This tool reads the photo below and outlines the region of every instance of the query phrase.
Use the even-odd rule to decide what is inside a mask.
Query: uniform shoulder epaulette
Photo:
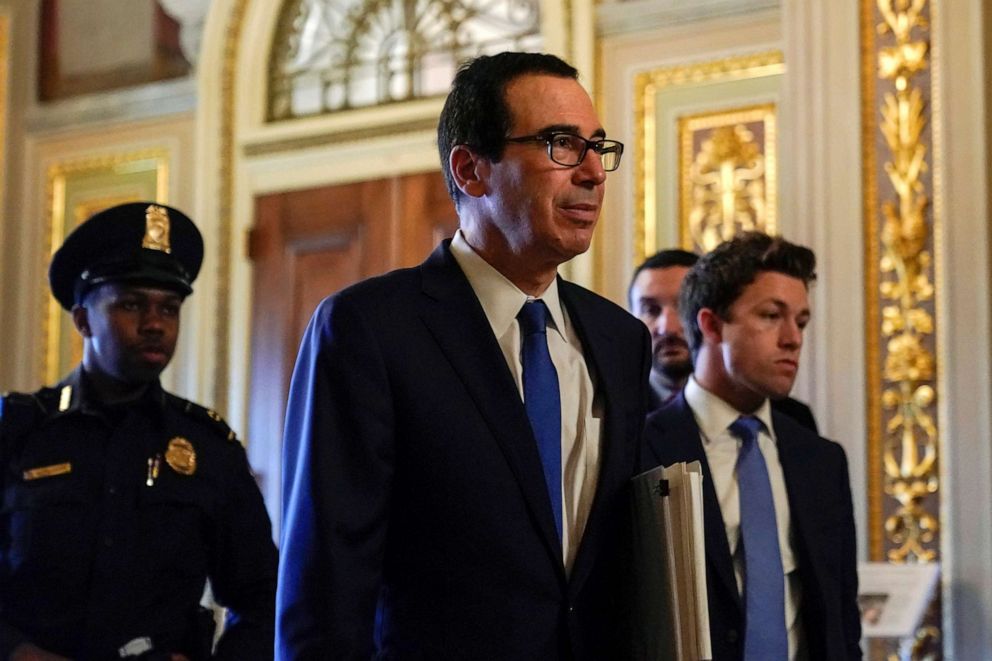
[[[232,442],[238,442],[236,434],[219,414],[213,410],[177,396],[169,394],[168,399],[175,406],[191,417],[204,423],[215,431],[219,435]]]
[[[30,431],[39,421],[50,413],[40,392],[34,393],[9,392],[3,394],[0,403],[0,429],[4,436],[13,437],[19,436]]]
[[[62,397],[62,389],[54,387],[44,387],[32,395],[26,395],[34,400],[36,404],[42,408],[46,413],[50,414],[58,410]]]
[[[53,390],[50,388],[44,388],[35,393],[11,392],[5,392],[1,394],[5,406],[34,409],[38,413],[46,413],[48,408],[46,405],[51,398],[46,396],[46,391]]]

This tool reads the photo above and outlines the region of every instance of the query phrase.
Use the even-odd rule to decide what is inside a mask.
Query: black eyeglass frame
[[[616,140],[601,138],[589,140],[577,134],[565,131],[554,131],[531,135],[505,138],[506,143],[546,142],[549,159],[556,164],[568,167],[577,167],[582,164],[589,149],[591,149],[601,156],[608,153],[616,153],[616,161],[612,168],[603,167],[605,171],[610,172],[617,170],[621,162],[624,148],[624,144]],[[562,136],[582,141],[583,146],[576,163],[569,163],[558,160],[553,156],[553,145],[555,138]]]

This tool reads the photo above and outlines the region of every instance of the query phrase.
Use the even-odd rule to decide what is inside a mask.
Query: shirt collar
[[[468,280],[480,303],[496,337],[502,337],[514,322],[522,306],[528,301],[535,299],[523,292],[479,255],[468,243],[459,228],[456,232],[450,245],[451,253]],[[545,291],[537,298],[544,301],[549,310],[555,330],[568,341],[564,331],[564,316],[559,295],[557,277]]]
[[[739,417],[744,414],[716,395],[705,389],[695,380],[694,376],[690,376],[685,388],[685,398],[696,419],[698,425],[703,435],[705,443],[709,443],[725,434],[729,426]],[[766,398],[755,412],[750,414],[759,419],[765,425],[765,431],[774,442],[775,438],[771,417],[770,401]]]

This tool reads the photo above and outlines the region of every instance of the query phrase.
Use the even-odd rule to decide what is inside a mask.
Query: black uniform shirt
[[[51,651],[78,659],[118,659],[121,646],[148,637],[156,652],[180,652],[197,659],[210,632],[198,627],[198,605],[208,576],[216,601],[228,608],[228,625],[216,651],[219,658],[262,659],[272,656],[276,559],[269,520],[240,443],[217,414],[165,392],[156,382],[139,400],[117,407],[99,407],[87,398],[85,377],[80,367],[56,388],[46,388],[33,395],[9,395],[0,410],[0,659],[25,640]]]

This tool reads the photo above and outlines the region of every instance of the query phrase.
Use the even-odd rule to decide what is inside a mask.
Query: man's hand
[[[22,643],[13,650],[9,658],[10,661],[69,661],[68,658],[44,650],[30,643]]]

